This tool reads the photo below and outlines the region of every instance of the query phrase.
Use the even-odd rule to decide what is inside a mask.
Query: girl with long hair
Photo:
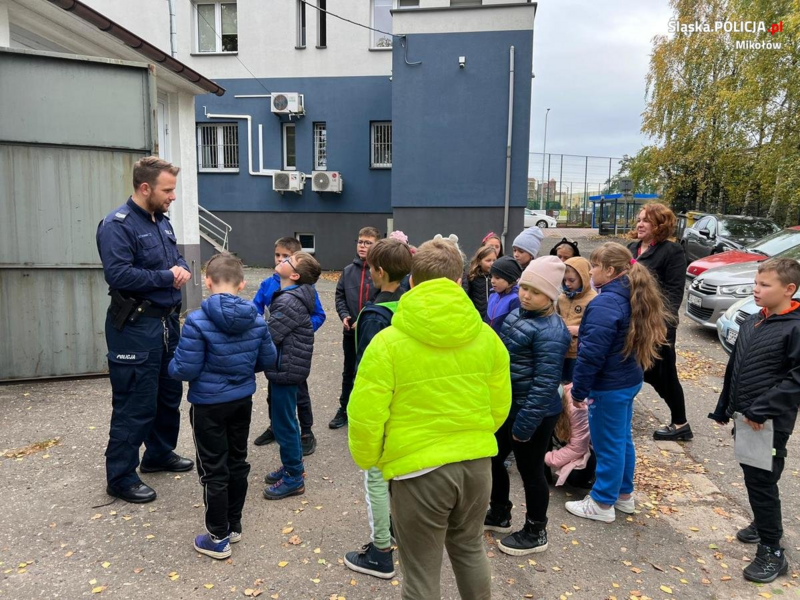
[[[633,260],[631,253],[619,243],[607,242],[593,251],[590,258],[592,279],[600,294],[589,303],[579,330],[579,346],[571,393],[573,403],[588,403],[590,433],[597,460],[596,480],[589,495],[583,500],[566,503],[565,508],[575,516],[606,522],[615,521],[615,508],[625,513],[634,513],[634,502],[632,498],[635,455],[631,429],[634,398],[643,385],[643,370],[650,369],[659,358],[658,348],[666,343],[668,314],[658,285],[647,268]]]
[[[462,280],[463,287],[482,319],[486,317],[489,295],[492,291],[491,280],[491,266],[498,259],[497,249],[493,246],[488,245],[479,248],[471,260],[466,273]]]

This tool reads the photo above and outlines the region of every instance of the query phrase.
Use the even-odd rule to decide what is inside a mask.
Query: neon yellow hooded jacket
[[[436,279],[419,284],[402,296],[390,326],[376,335],[365,350],[348,405],[349,447],[355,462],[364,470],[377,465],[387,480],[423,469],[456,462],[494,456],[498,451],[494,433],[509,415],[511,391],[508,351],[493,330],[485,324],[462,288],[449,279]]]

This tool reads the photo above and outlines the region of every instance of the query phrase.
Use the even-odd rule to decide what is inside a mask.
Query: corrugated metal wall
[[[152,79],[145,65],[124,65],[0,51],[0,105],[5,107],[0,118],[0,380],[66,376],[106,372],[104,318],[108,304],[107,289],[95,242],[95,230],[100,219],[130,196],[133,163],[152,151]],[[22,93],[36,102],[27,102],[7,96]]]

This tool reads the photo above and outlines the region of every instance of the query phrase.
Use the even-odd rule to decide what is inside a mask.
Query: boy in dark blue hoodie
[[[170,377],[189,382],[190,419],[197,453],[198,472],[204,491],[206,533],[196,537],[194,547],[198,552],[217,559],[225,559],[231,555],[230,543],[240,541],[242,533],[241,520],[248,484],[247,442],[252,410],[252,395],[256,390],[255,372],[274,367],[276,352],[267,325],[250,302],[236,296],[245,286],[242,261],[226,252],[212,257],[207,263],[205,282],[212,295],[202,303],[202,308],[190,314],[185,322],[181,338],[169,367]]]
[[[307,380],[298,385],[297,414],[300,425],[303,456],[311,455],[316,449],[316,439],[312,431],[313,416]],[[277,272],[262,282],[253,300],[254,304],[260,315],[264,315],[265,309],[269,307],[275,293],[280,290],[280,277]],[[275,242],[274,262],[276,269],[285,259],[302,250],[300,242],[295,237],[282,237]],[[326,315],[323,309],[318,295],[315,289],[315,308],[311,315],[311,321],[314,333],[322,326],[326,319]],[[253,441],[256,446],[266,445],[276,441],[271,425]],[[267,399],[270,424],[272,419],[272,408],[271,395],[268,388]]]

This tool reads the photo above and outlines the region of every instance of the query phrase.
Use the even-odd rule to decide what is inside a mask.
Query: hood
[[[580,257],[572,257],[565,262],[565,264],[575,269],[578,273],[581,279],[582,285],[582,291],[578,294],[576,296],[580,297],[591,288],[590,272],[591,264],[586,258]]]
[[[623,275],[605,284],[597,289],[598,294],[615,294],[624,298],[628,301],[630,301],[630,284],[627,275]]]
[[[353,259],[352,264],[356,265],[359,269],[362,269],[364,265],[364,261],[359,257],[357,256]]]
[[[230,294],[215,294],[202,302],[202,309],[207,316],[221,331],[229,333],[240,333],[253,327],[259,313],[251,302]]]
[[[690,264],[687,271],[690,276],[695,276],[700,274],[709,269],[727,265],[764,260],[766,257],[760,254],[736,250],[732,250],[721,253],[712,255],[695,261]]]
[[[316,298],[314,289],[311,285],[305,284],[293,286],[276,293],[288,293],[300,299],[309,312],[309,314],[313,313],[316,305]]]
[[[744,283],[753,283],[759,264],[756,260],[748,262],[731,264],[710,269],[705,272],[695,280],[702,280],[712,285],[730,285]]]
[[[453,348],[462,346],[470,342],[479,335],[484,325],[479,313],[475,309],[471,301],[458,284],[448,279],[442,278],[428,281],[414,287],[403,295],[400,300],[391,324],[404,333],[424,344],[440,348]]]

